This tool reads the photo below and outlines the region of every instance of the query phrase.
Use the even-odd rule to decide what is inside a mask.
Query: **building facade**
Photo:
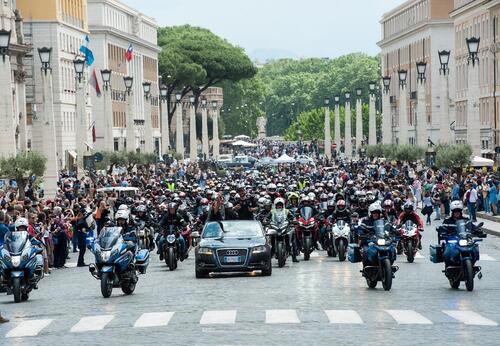
[[[102,85],[100,69],[112,69],[111,84],[111,111],[105,114],[104,98],[97,96],[95,90],[91,90],[94,120],[96,125],[96,149],[105,149],[105,116],[112,116],[113,150],[144,151],[145,135],[145,125],[146,116],[151,116],[154,150],[159,152],[161,145],[159,97],[158,74],[158,56],[160,49],[157,45],[157,25],[154,19],[147,17],[117,0],[87,0],[89,27],[91,42],[90,46],[96,59],[94,65],[98,79]],[[128,138],[135,138],[135,143],[127,143],[127,107],[124,80],[125,75],[133,77],[133,85],[131,95],[134,105],[134,135]],[[147,102],[143,93],[143,82],[151,82],[151,96]],[[133,59],[129,62],[125,61],[125,53],[131,44],[133,48]],[[145,115],[145,104],[151,101],[151,114]]]
[[[24,19],[24,32],[27,43],[31,44],[33,48],[32,54],[25,59],[26,65],[26,94],[28,115],[36,119],[38,109],[42,108],[41,71],[41,63],[36,49],[43,47],[53,48],[51,61],[53,88],[54,111],[58,167],[72,169],[76,164],[77,113],[76,96],[76,77],[73,62],[84,42],[85,36],[89,34],[87,19],[87,0],[46,0],[42,1],[22,0],[16,0],[17,7]],[[31,136],[32,148],[41,148],[43,141],[47,139],[42,136],[40,131],[36,131],[32,126],[28,126]],[[87,91],[86,104],[85,108],[88,124],[92,124],[92,103]],[[85,136],[87,145],[92,146],[91,128],[88,128]],[[88,80],[88,73],[83,77]]]
[[[416,144],[417,123],[421,119],[417,119],[417,76],[416,63],[423,61],[427,63],[425,87],[425,117],[424,122],[425,138],[429,138],[436,144],[439,140],[439,131],[441,127],[450,127],[449,123],[444,124],[440,114],[441,83],[440,78],[440,67],[438,51],[445,50],[453,50],[453,21],[448,15],[453,9],[453,0],[411,0],[406,2],[384,15],[381,21],[382,37],[378,44],[381,49],[381,57],[382,75],[391,77],[389,96],[390,104],[389,110],[383,109],[384,117],[389,116],[392,131],[390,142],[402,144],[399,140],[402,136],[400,132],[400,106],[402,97],[406,97],[407,115],[406,124],[403,128],[408,133],[402,138],[407,138],[410,144]],[[408,70],[404,94],[399,86],[398,70]],[[449,77],[450,95],[454,95],[454,73],[450,73]],[[454,121],[452,103],[450,109],[450,120]],[[450,64],[450,71],[454,71],[453,60]]]

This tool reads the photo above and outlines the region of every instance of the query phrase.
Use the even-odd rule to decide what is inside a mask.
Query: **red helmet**
[[[393,207],[393,203],[392,200],[388,199],[389,200],[385,200],[383,204],[383,207],[386,208],[391,208]]]
[[[338,210],[344,210],[346,206],[346,204],[345,200],[340,199],[342,200],[337,201],[336,205]]]
[[[200,202],[201,205],[207,205],[209,204],[209,200],[206,198],[202,198]]]

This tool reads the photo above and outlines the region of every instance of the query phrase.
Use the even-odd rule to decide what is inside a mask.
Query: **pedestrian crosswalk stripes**
[[[34,320],[11,321],[16,325],[4,335],[8,338],[18,338],[36,336],[43,333],[46,328],[52,331],[66,332],[68,327],[61,327],[65,321],[52,319],[32,319]],[[246,311],[232,310],[209,310],[202,313],[201,318],[192,323],[203,325],[225,325],[245,323],[248,319],[238,322],[237,317],[239,313],[245,315]],[[162,327],[169,328],[172,323],[176,323],[176,312],[151,312],[135,316],[135,322],[129,322],[133,328],[156,327]],[[442,310],[441,313],[450,317],[448,322],[461,323],[465,325],[489,327],[498,325],[498,323],[476,312],[468,310]],[[292,309],[284,309],[280,310],[265,310],[265,321],[260,317],[254,322],[270,324],[294,324],[307,323],[309,319],[302,320],[300,311]],[[362,314],[354,310],[324,310],[316,312],[327,316],[329,324],[344,324],[359,325],[380,322],[362,318]],[[103,330],[115,319],[114,315],[83,316],[79,321],[70,328],[70,333],[77,333]],[[383,310],[399,325],[431,325],[435,323],[423,314],[413,310]],[[310,316],[310,310],[302,316]],[[438,321],[442,323],[443,319],[438,317]],[[181,321],[185,326],[184,316]],[[383,319],[386,324],[390,321]],[[434,311],[431,316],[436,317]],[[320,322],[323,319],[315,319]]]

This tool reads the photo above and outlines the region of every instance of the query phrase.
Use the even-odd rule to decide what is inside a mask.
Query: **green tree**
[[[472,148],[468,145],[438,145],[436,148],[436,166],[440,168],[448,169],[455,168],[462,168],[470,163],[470,158],[472,155]]]
[[[42,177],[45,171],[47,159],[44,156],[37,152],[27,152],[18,154],[14,157],[2,158],[0,160],[0,176],[6,179],[15,179],[18,186],[19,192],[19,199],[23,200],[25,197],[25,188],[32,177]]]

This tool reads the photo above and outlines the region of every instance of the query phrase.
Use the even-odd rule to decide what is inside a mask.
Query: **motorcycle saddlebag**
[[[147,267],[148,267],[150,259],[150,254],[148,250],[146,249],[142,249],[137,252],[136,257],[136,266],[140,273],[145,273]]]
[[[438,244],[439,245],[430,245],[429,249],[430,257],[431,262],[436,263],[440,263],[444,262],[443,255],[443,250],[442,246]]]
[[[348,260],[352,263],[358,263],[362,261],[361,252],[360,248],[358,244],[349,244],[348,247]]]

